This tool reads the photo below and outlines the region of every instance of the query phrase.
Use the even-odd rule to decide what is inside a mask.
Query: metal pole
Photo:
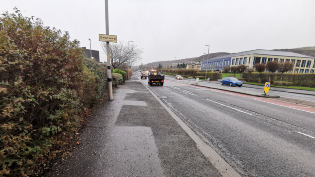
[[[209,51],[210,45],[205,45],[208,46],[208,52],[206,64],[206,74],[207,76],[207,71],[208,63]],[[205,77],[206,79],[206,76]],[[211,79],[211,78],[210,77],[210,79]]]
[[[91,39],[89,37],[90,43],[90,57],[92,61],[92,59],[91,46]]]
[[[110,53],[109,42],[106,42],[107,54],[107,74],[108,88],[108,92],[109,100],[113,100],[112,85],[112,79],[111,70],[110,57]],[[105,13],[106,29],[106,35],[109,35],[109,26],[108,9],[108,0],[105,0]]]

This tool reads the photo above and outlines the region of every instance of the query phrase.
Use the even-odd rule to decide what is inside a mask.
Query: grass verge
[[[315,91],[315,88],[310,87],[306,87],[292,86],[277,86],[271,85],[271,87],[285,88],[294,89],[306,90]],[[266,85],[261,83],[260,84],[258,83],[247,82],[243,84],[259,85],[262,86]]]

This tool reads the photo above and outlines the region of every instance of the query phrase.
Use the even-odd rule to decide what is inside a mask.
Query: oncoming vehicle
[[[177,75],[174,77],[178,80],[182,80],[184,78],[180,75]]]
[[[237,79],[238,78],[232,77],[224,77],[221,81],[222,85],[228,85],[232,87],[233,86],[237,86],[241,87],[242,86],[242,82]]]
[[[143,78],[147,79],[148,75],[148,71],[142,71],[141,74],[141,80]]]

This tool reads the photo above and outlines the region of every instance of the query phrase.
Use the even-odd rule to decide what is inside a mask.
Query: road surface
[[[315,108],[311,107],[283,102],[276,99],[272,99],[256,97],[219,90],[200,87],[190,85],[191,80],[183,80],[177,81],[175,78],[167,76],[165,81],[164,86],[148,86],[147,81],[143,79],[142,82],[150,88],[158,97],[194,131],[201,137],[236,170],[243,176],[315,176]],[[272,94],[285,94],[289,98],[301,98],[308,101],[313,101],[315,96],[290,93],[278,91]],[[235,87],[234,89],[241,89],[255,92],[258,88]]]

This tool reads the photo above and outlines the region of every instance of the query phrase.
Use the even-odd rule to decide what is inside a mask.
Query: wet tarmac
[[[196,146],[196,144],[142,84],[135,75],[131,80],[127,82],[116,90],[113,101],[105,103],[99,107],[94,116],[87,120],[86,125],[80,134],[78,140],[80,143],[73,152],[71,157],[56,165],[54,169],[44,176],[149,176],[222,176],[217,170],[204,156]]]

